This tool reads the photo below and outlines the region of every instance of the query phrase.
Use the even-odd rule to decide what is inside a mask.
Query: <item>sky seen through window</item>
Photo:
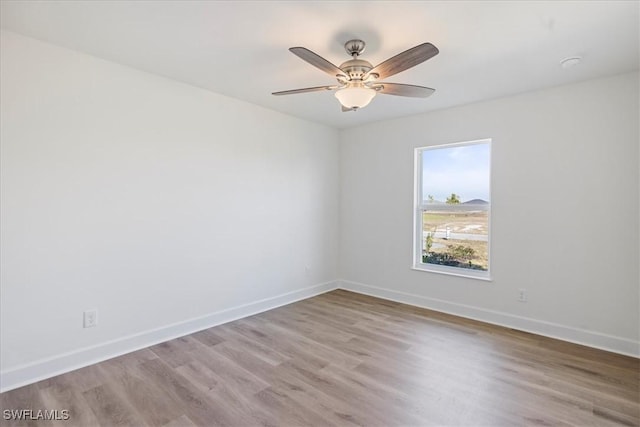
[[[484,143],[429,149],[422,151],[422,179],[423,201],[428,202],[430,194],[435,201],[444,202],[453,193],[457,194],[463,203],[470,200],[477,199],[489,201],[490,187],[490,144]]]

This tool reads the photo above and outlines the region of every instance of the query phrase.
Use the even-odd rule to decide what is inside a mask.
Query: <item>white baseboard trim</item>
[[[640,357],[640,342],[624,338],[534,319],[496,311],[421,296],[373,286],[346,280],[340,280],[338,285],[341,289],[420,307],[518,330],[583,345],[604,350],[634,357]]]
[[[43,359],[0,372],[0,392],[4,392],[45,379],[71,371],[176,338],[218,325],[256,314],[337,289],[337,281],[331,281],[302,289],[212,313],[207,315],[121,338],[108,342]]]

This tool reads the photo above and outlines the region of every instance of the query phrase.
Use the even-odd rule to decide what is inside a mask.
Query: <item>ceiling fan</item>
[[[400,96],[413,97],[427,97],[434,93],[436,89],[414,85],[391,83],[379,81],[417,65],[437,55],[440,51],[430,43],[423,43],[390,58],[374,67],[370,62],[358,58],[365,48],[365,42],[357,39],[347,41],[344,46],[351,59],[343,63],[338,67],[315,53],[303,47],[293,47],[288,50],[302,59],[337,79],[338,85],[313,87],[282,91],[271,93],[277,96],[319,91],[336,91],[335,96],[341,102],[343,112],[357,110],[368,105],[377,93]]]

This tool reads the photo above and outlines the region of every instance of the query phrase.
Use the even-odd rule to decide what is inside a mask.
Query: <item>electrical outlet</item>
[[[97,309],[94,309],[90,310],[84,311],[83,322],[83,326],[84,328],[88,328],[97,326]]]
[[[522,302],[526,302],[527,300],[527,293],[526,289],[519,289],[518,292],[518,301]]]

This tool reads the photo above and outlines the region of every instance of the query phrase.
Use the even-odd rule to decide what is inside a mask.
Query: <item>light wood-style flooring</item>
[[[68,409],[70,421],[9,422],[1,419],[2,425],[132,426],[248,426],[257,425],[280,426],[520,426],[524,425],[585,426],[640,425],[640,360],[345,291],[338,290],[164,343],[12,391],[0,395],[2,409]]]

